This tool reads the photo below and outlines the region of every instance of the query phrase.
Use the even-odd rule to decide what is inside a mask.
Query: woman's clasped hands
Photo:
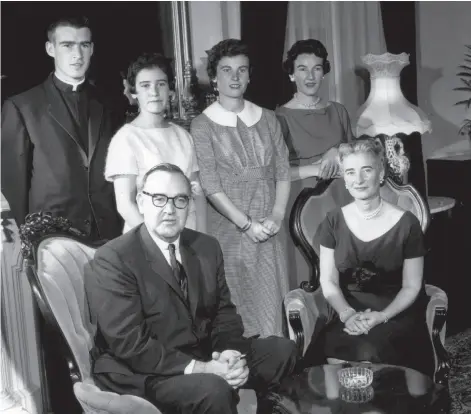
[[[246,233],[250,238],[254,242],[264,242],[270,238],[276,235],[280,230],[282,223],[283,218],[276,215],[276,214],[272,214],[268,216],[263,218],[258,221],[253,219],[251,226]]]
[[[371,311],[371,309],[367,309],[364,311],[356,312],[349,317],[345,322],[344,331],[350,335],[355,335],[368,334],[371,329],[377,325],[381,323],[385,322],[385,318],[382,312]]]

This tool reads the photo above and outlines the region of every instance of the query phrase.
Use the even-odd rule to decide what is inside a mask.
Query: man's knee
[[[295,360],[297,356],[297,347],[294,341],[286,338],[275,337],[270,338],[273,340],[270,346],[274,354],[278,360],[283,361],[288,361]]]
[[[199,408],[193,412],[216,413],[236,413],[236,407],[239,400],[238,395],[225,379],[213,374],[193,374],[196,375],[201,375],[201,379],[198,383],[197,390],[197,402],[196,407]]]
[[[273,336],[267,338],[256,340],[257,342],[256,346],[261,360],[256,369],[257,373],[266,379],[275,379],[279,380],[286,375],[289,375],[293,370],[297,360],[297,345],[290,339]]]

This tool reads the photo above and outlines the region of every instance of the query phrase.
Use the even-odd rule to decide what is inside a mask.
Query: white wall
[[[455,106],[454,103],[467,97],[465,93],[452,90],[458,86],[464,86],[456,74],[458,70],[458,65],[464,64],[465,44],[471,45],[471,2],[440,1],[436,2],[426,1],[417,1],[416,6],[417,48],[417,65],[418,99],[419,107],[424,110],[432,123],[433,133],[425,134],[422,138],[424,158],[428,158],[435,153],[469,148],[470,144],[457,132],[464,118],[471,117],[471,109],[466,111],[464,106]]]

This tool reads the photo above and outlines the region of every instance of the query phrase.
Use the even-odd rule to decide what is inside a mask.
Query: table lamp
[[[397,54],[386,53],[381,55],[367,54],[361,58],[363,63],[370,72],[371,88],[368,98],[364,104],[359,108],[356,132],[357,139],[363,136],[380,137],[385,147],[389,165],[396,177],[396,181],[411,182],[424,197],[426,195],[425,174],[422,152],[421,135],[427,132],[431,132],[431,123],[421,109],[407,101],[402,92],[400,84],[400,74],[403,68],[409,64],[409,55],[405,53]]]

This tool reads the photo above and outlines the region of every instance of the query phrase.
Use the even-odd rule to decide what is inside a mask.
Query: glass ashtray
[[[349,403],[355,403],[359,404],[368,402],[372,400],[374,396],[374,392],[373,387],[369,386],[365,388],[353,389],[349,389],[342,387],[340,393],[341,399]]]
[[[363,367],[347,367],[349,368],[344,368],[338,371],[339,380],[342,386],[348,389],[358,389],[368,387],[372,383],[373,377],[373,372],[371,369]]]

